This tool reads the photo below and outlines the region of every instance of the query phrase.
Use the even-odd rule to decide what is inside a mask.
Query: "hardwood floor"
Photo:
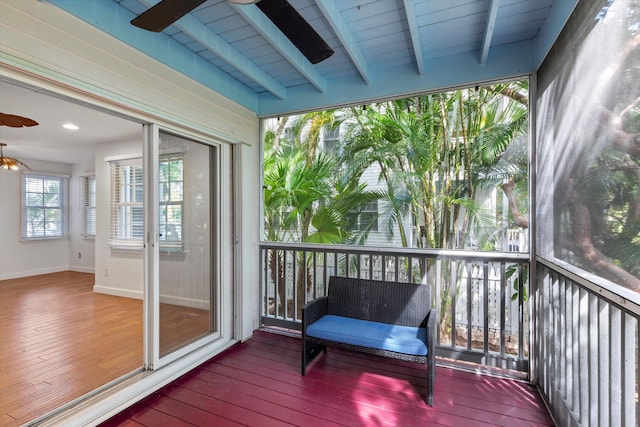
[[[163,356],[211,332],[211,318],[209,310],[198,309],[170,304],[160,303],[160,354]]]
[[[503,379],[438,367],[435,384],[435,405],[429,408],[424,402],[424,368],[416,364],[334,349],[330,349],[309,367],[305,377],[300,375],[300,339],[256,330],[253,338],[228,350],[104,423],[101,427],[148,426],[292,426],[441,426],[552,426],[553,422],[535,388],[524,382]]]
[[[29,421],[142,366],[142,302],[138,300],[93,293],[94,275],[85,273],[62,272],[17,279],[0,281],[0,340],[2,347],[0,354],[0,426],[17,426]]]

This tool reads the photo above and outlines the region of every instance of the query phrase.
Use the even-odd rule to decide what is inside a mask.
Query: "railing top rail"
[[[567,277],[577,284],[628,312],[633,313],[636,317],[640,317],[640,294],[633,291],[614,284],[606,279],[588,273],[560,260],[550,261],[538,256],[536,260],[550,269]]]
[[[516,261],[525,262],[530,260],[530,254],[519,252],[506,252],[463,250],[411,248],[377,247],[350,245],[331,245],[300,243],[274,242],[266,242],[262,241],[260,244],[260,249],[277,249],[303,251],[335,253],[342,252],[353,254],[372,255],[396,255],[406,257],[416,257],[439,258],[443,257],[462,260],[511,261]]]

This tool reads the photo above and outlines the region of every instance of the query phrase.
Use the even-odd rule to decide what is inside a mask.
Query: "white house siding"
[[[398,225],[394,225],[391,231],[389,226],[390,220],[389,203],[381,200],[378,203],[378,230],[370,232],[366,242],[366,246],[394,247],[402,247],[402,242]],[[386,184],[379,179],[380,169],[379,165],[372,165],[364,171],[359,182],[366,183],[368,191],[382,190],[386,190]],[[409,232],[409,221],[405,218],[405,229]]]

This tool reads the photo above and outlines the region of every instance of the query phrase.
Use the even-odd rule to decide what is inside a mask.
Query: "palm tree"
[[[478,197],[479,191],[506,183],[504,190],[511,203],[512,220],[523,216],[512,193],[517,183],[524,192],[526,201],[527,152],[522,150],[527,124],[526,86],[521,83],[455,91],[388,102],[370,106],[364,110],[351,109],[354,118],[345,147],[345,158],[350,159],[353,168],[364,169],[374,164],[380,169],[380,180],[386,183],[386,200],[391,211],[392,225],[397,227],[404,247],[409,245],[402,221],[409,213],[421,230],[420,237],[416,244],[423,247],[452,248],[470,245],[469,236],[477,234],[480,247],[495,249],[495,242],[491,242],[491,233],[486,233],[487,213]],[[444,317],[450,314],[448,281],[443,281],[441,313]],[[514,141],[519,142],[517,150],[511,147]]]
[[[337,162],[337,157],[329,153],[318,152],[320,133],[324,127],[336,126],[338,122],[333,112],[322,112],[294,118],[289,141],[278,140],[275,132],[267,131],[265,141],[264,178],[265,236],[270,241],[287,241],[324,244],[361,243],[366,239],[366,230],[354,231],[349,228],[349,216],[359,212],[370,202],[381,197],[379,193],[366,190],[366,185],[359,182],[360,175],[349,169],[342,168]],[[310,288],[313,283],[310,277],[309,261],[301,254],[298,259],[297,300],[298,307],[302,307],[306,298],[305,282]],[[273,280],[284,286],[284,259],[276,259],[273,253],[269,261]],[[279,289],[280,304],[284,303],[284,289]]]

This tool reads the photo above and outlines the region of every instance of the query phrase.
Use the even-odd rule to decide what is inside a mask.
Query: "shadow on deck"
[[[226,351],[106,422],[102,426],[179,426],[183,425],[218,426],[250,425],[255,426],[297,425],[304,426],[407,426],[440,425],[469,427],[490,425],[513,426],[554,425],[552,420],[535,387],[525,382],[498,378],[441,367],[437,367],[434,394],[435,405],[431,408],[424,403],[424,367],[417,364],[329,348],[326,356],[321,355],[308,369],[306,378],[300,375],[300,338],[260,331],[256,331],[253,338]]]

